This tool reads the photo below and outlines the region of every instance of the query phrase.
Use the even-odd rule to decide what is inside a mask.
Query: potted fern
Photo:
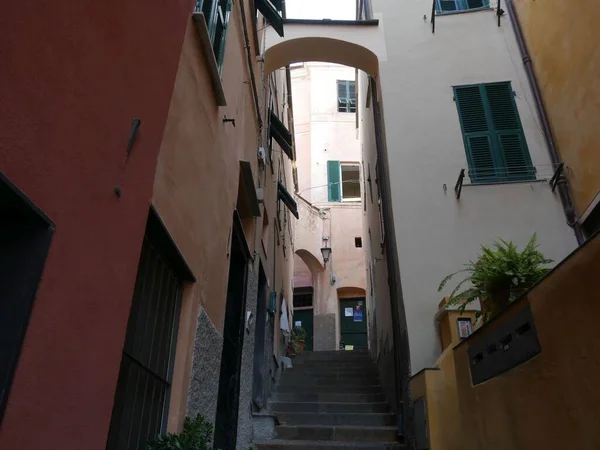
[[[549,271],[546,265],[554,261],[547,258],[538,250],[537,235],[535,233],[521,252],[513,242],[501,239],[494,242],[491,247],[481,246],[482,251],[475,262],[471,261],[463,269],[444,277],[437,290],[442,291],[448,282],[457,274],[466,273],[467,275],[453,290],[448,298],[447,306],[458,306],[459,311],[463,312],[467,306],[477,300],[481,301],[481,311],[480,315],[485,322],[504,310],[509,304],[533,285]],[[466,283],[470,283],[469,287],[463,288]]]
[[[292,336],[292,340],[296,343],[298,351],[298,352],[302,352],[304,350],[306,339],[306,332],[304,328],[300,326],[295,326],[293,329]]]
[[[160,436],[152,442],[148,443],[147,450],[212,450],[213,427],[212,424],[204,419],[201,415],[197,415],[195,418],[185,417],[184,424],[182,432],[177,434],[169,433]]]

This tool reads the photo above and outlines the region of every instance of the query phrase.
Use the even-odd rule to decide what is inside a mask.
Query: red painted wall
[[[0,13],[0,169],[57,224],[0,431],[0,449],[104,449],[143,233],[151,196],[154,172],[169,105],[186,24],[194,5],[191,0],[47,1],[14,1]],[[125,153],[132,117],[142,118],[139,137],[128,160]],[[114,186],[121,186],[122,198],[115,197]]]

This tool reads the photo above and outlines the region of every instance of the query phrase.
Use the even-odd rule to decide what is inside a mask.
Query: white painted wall
[[[548,179],[552,173],[549,159],[509,20],[505,16],[499,29],[493,10],[436,17],[436,32],[432,35],[430,22],[431,0],[373,0],[373,12],[381,16],[385,29],[387,60],[379,63],[387,147],[391,177],[393,206],[402,284],[410,343],[412,374],[434,364],[441,350],[433,320],[443,294],[437,292],[437,286],[443,277],[478,255],[480,244],[491,244],[495,238],[509,239],[523,245],[534,232],[538,233],[541,251],[558,262],[576,247],[576,240],[565,220],[558,196],[543,182],[464,187],[460,201],[455,198],[453,189],[461,169],[468,167],[452,89],[453,85],[511,80],[533,163],[538,170],[538,179]],[[361,103],[362,114],[371,114]]]

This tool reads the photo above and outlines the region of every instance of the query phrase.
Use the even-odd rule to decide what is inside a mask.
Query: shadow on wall
[[[424,402],[417,428],[422,427],[421,437],[429,437],[429,449],[503,450],[516,447],[524,450],[577,448],[594,450],[600,441],[600,429],[597,425],[600,414],[600,390],[596,387],[600,376],[600,341],[597,337],[598,321],[600,314],[600,293],[595,282],[600,266],[600,237],[596,236],[568,257],[525,295],[516,301],[495,320],[489,322],[464,341],[445,349],[434,369],[423,371],[413,377],[411,385],[416,404]]]

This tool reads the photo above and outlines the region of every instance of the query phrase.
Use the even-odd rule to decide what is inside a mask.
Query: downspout
[[[518,18],[517,13],[512,0],[506,0],[505,3],[515,35],[526,74],[533,94],[537,112],[542,125],[542,129],[553,167],[555,170],[562,162],[559,154],[557,150],[556,142],[551,129],[546,109],[543,102],[541,93],[532,64],[532,60],[526,45]],[[557,185],[563,209],[567,220],[567,224],[573,229],[579,245],[581,245],[585,240],[581,227],[575,215],[575,211],[567,182],[562,175]]]
[[[262,130],[262,124],[263,126],[260,110],[256,81],[254,72],[254,68],[250,49],[249,40],[248,30],[246,20],[246,12],[244,4],[244,0],[239,1],[242,18],[242,22],[244,38],[244,43],[247,60],[247,63],[250,74],[250,81],[252,89],[253,98],[257,116],[258,126],[259,130]]]

